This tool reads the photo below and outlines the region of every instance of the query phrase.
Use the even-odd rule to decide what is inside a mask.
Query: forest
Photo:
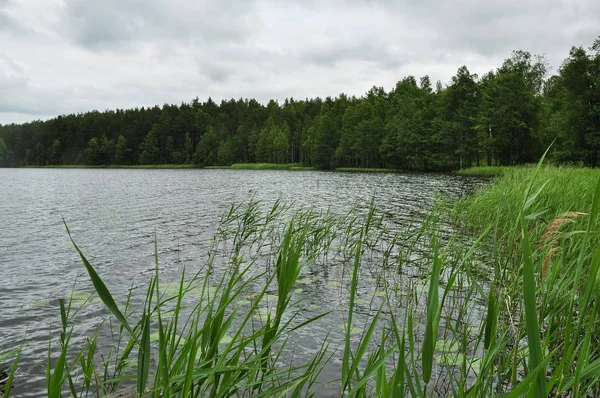
[[[334,98],[286,99],[282,104],[273,99],[265,105],[253,99],[224,100],[219,104],[209,98],[203,103],[197,98],[189,103],[148,107],[99,111],[59,116],[45,121],[0,125],[0,167],[67,165],[127,165],[194,164],[198,166],[229,165],[237,163],[297,163],[321,169],[353,167],[443,171],[482,165],[515,165],[534,161],[554,142],[550,158],[554,163],[595,167],[600,164],[600,36],[590,48],[573,47],[555,75],[549,76],[545,58],[517,50],[496,69],[480,77],[462,65],[447,85],[431,82],[429,77],[404,77],[387,93],[383,87],[374,87],[359,98],[342,94]]]

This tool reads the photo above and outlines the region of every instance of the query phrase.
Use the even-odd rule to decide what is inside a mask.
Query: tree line
[[[273,100],[264,105],[253,99],[225,100],[218,104],[211,99],[201,103],[198,98],[189,103],[64,115],[49,120],[0,126],[0,166],[9,166],[79,164],[85,165],[194,164],[201,166],[256,162],[283,163],[300,163],[322,169],[341,167],[370,167],[415,170],[451,170],[477,165],[512,165],[535,161],[553,141],[552,159],[558,163],[581,164],[595,168],[600,161],[600,36],[589,49],[574,46],[556,74],[548,78],[545,59],[517,50],[498,68],[480,77],[462,65],[446,86],[438,82],[434,86],[427,75],[419,79],[408,75],[387,93],[382,87],[374,87],[359,98],[342,94],[334,98],[286,99],[282,104]]]

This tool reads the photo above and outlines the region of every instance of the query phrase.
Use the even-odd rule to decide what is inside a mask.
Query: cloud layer
[[[389,89],[404,76],[429,74],[432,81],[448,82],[459,66],[465,64],[475,73],[482,74],[500,65],[513,49],[521,49],[546,56],[553,70],[557,69],[572,45],[590,46],[599,33],[600,2],[589,0],[508,0],[493,2],[474,0],[336,0],[325,2],[295,0],[283,3],[273,0],[224,0],[220,1],[174,0],[167,2],[159,0],[0,0],[0,123],[20,122],[95,109],[122,108],[188,101],[195,97],[212,99],[251,97],[260,100],[336,95],[342,92],[352,95],[361,95],[374,85]]]

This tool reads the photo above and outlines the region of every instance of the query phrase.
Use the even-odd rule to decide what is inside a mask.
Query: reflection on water
[[[14,391],[15,396],[45,396],[45,367],[49,337],[56,343],[60,322],[57,300],[71,292],[76,282],[78,292],[92,291],[81,263],[68,239],[62,220],[66,220],[74,238],[116,296],[125,296],[130,287],[144,286],[154,271],[154,240],[157,236],[161,272],[166,281],[175,276],[181,268],[199,266],[205,262],[220,217],[232,204],[258,200],[267,207],[279,200],[298,209],[330,210],[343,215],[354,208],[357,212],[366,211],[372,199],[392,229],[401,230],[409,225],[417,225],[427,212],[436,194],[461,195],[483,181],[469,177],[439,174],[382,174],[280,171],[226,170],[115,170],[93,169],[0,169],[0,349],[4,351],[23,345],[20,370]],[[305,294],[307,308],[317,312],[323,309],[324,298],[335,301],[329,307],[343,306],[346,299],[342,287],[349,280],[341,268],[325,267],[302,278],[298,294]],[[345,332],[336,328],[342,324],[343,314],[313,327],[310,336],[299,334],[294,346],[296,356],[309,355],[315,351],[315,337],[332,331],[335,340]],[[76,332],[79,339],[96,328],[105,311],[93,295],[81,314]],[[375,276],[362,279],[359,291],[371,294],[377,290]],[[377,303],[359,301],[359,309],[377,308]],[[76,300],[86,301],[85,293],[76,293]]]

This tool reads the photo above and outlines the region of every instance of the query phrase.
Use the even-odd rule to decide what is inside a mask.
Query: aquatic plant
[[[114,297],[100,275],[72,239],[97,293],[110,314],[83,346],[72,342],[78,304],[76,300],[60,300],[62,327],[58,347],[49,351],[47,382],[49,397],[59,396],[64,389],[74,396],[109,395],[133,384],[139,396],[315,396],[323,386],[335,383],[340,396],[456,396],[460,397],[507,396],[593,396],[599,394],[600,362],[599,340],[600,246],[598,233],[600,206],[600,179],[595,171],[546,168],[540,163],[537,167],[514,169],[451,209],[444,206],[434,208],[420,225],[398,228],[376,210],[376,204],[344,214],[299,210],[279,202],[268,208],[257,202],[233,206],[221,219],[208,260],[193,271],[182,269],[178,281],[162,282],[155,253],[155,272],[141,298],[131,292],[123,302]],[[312,355],[292,356],[294,337],[308,329],[329,328],[329,332],[316,335]],[[306,300],[314,284],[337,294],[338,305],[307,311]],[[106,327],[112,331],[108,351],[98,349]],[[339,372],[337,380],[325,379],[321,371],[333,367]]]

